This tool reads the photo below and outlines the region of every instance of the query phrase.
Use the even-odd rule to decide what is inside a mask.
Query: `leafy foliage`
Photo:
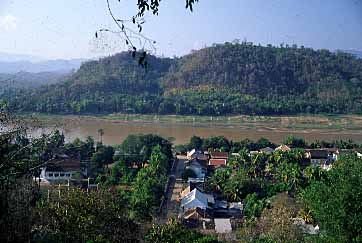
[[[218,243],[219,241],[212,237],[203,236],[203,235],[195,231],[187,229],[180,223],[172,219],[167,224],[159,226],[154,225],[148,233],[145,238],[145,243]]]
[[[42,136],[31,140],[27,138],[26,127],[23,121],[13,116],[7,112],[6,107],[0,106],[0,227],[0,242],[25,242],[30,238],[31,230],[31,221],[32,217],[31,210],[34,207],[39,196],[39,188],[37,182],[32,178],[39,175],[39,168],[52,161],[57,155],[61,146],[64,144],[64,137],[57,131],[51,134]]]
[[[340,242],[358,242],[362,240],[362,218],[361,211],[362,192],[360,186],[362,182],[362,160],[356,158],[353,154],[340,159],[335,167],[325,175],[327,177],[319,181],[317,180],[308,187],[306,189],[302,196],[306,205],[311,211],[315,219],[321,224],[322,228],[326,230],[329,236]]]
[[[298,206],[293,198],[288,197],[288,195],[284,193],[276,194],[271,203],[270,208],[265,208],[262,213],[261,217],[256,221],[248,224],[240,229],[239,236],[243,242],[303,242],[303,233],[301,229],[294,223],[293,219],[296,215]]]
[[[172,159],[171,143],[167,140],[157,135],[149,134],[146,135],[140,134],[138,135],[129,135],[123,142],[119,147],[120,151],[119,155],[116,156],[115,160],[120,160],[128,166],[135,165],[140,168],[145,164],[150,157],[152,152],[153,147],[159,145],[161,150],[163,154],[165,154],[167,158]]]
[[[38,207],[35,212],[38,219],[34,223],[35,232],[33,232],[33,237],[36,242],[84,242],[92,240],[98,242],[139,242],[140,237],[140,230],[138,225],[128,219],[125,202],[115,192],[104,190],[92,191],[88,193],[76,188],[70,190],[59,192],[59,196],[54,196],[48,203],[45,198],[38,202]]]
[[[305,143],[304,139],[300,138],[290,135],[285,138],[283,143],[288,146],[294,148],[305,148],[306,146],[306,141]]]
[[[101,144],[98,144],[97,147],[95,154],[94,152],[91,158],[91,170],[93,174],[96,174],[101,170],[107,165],[112,163],[113,162],[114,148],[110,146],[106,146]]]
[[[153,148],[150,158],[149,162],[149,166],[142,168],[138,173],[134,185],[134,190],[131,197],[131,216],[136,219],[143,220],[148,220],[153,218],[151,217],[155,214],[155,210],[159,205],[163,196],[164,191],[164,187],[166,183],[167,177],[167,173],[169,169],[169,159],[166,155],[162,153],[161,147],[158,145]]]
[[[256,193],[251,193],[253,194],[248,194],[245,200],[244,212],[244,216],[248,219],[252,219],[258,217],[260,217],[263,210],[266,207],[267,203],[266,201],[262,199],[258,199]]]

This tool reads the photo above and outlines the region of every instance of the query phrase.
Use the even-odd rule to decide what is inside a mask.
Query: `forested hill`
[[[317,50],[301,47],[266,47],[253,45],[246,43],[239,44],[225,43],[200,50],[179,58],[171,59],[148,56],[149,68],[145,70],[127,53],[122,53],[96,61],[87,62],[65,82],[40,88],[35,90],[25,90],[8,92],[6,98],[11,98],[10,105],[12,109],[19,111],[31,111],[55,113],[110,113],[114,112],[143,113],[213,115],[242,114],[284,114],[307,113],[362,113],[362,59],[358,59],[352,55],[340,52],[336,53],[325,50]]]

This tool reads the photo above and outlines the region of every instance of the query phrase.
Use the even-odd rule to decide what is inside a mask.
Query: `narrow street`
[[[179,202],[177,201],[182,190],[183,183],[182,178],[182,174],[184,170],[184,163],[186,159],[182,156],[178,156],[177,159],[176,164],[176,168],[173,174],[170,175],[170,183],[168,188],[167,189],[167,200],[160,216],[159,223],[166,223],[169,218],[178,216],[179,208]]]

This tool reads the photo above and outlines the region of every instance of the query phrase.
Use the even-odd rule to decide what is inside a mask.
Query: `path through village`
[[[177,156],[175,167],[175,169],[170,176],[170,182],[167,189],[165,190],[167,191],[166,196],[167,200],[163,207],[159,218],[158,223],[162,224],[167,222],[168,219],[173,217],[177,218],[179,211],[179,202],[178,200],[183,187],[182,174],[184,170],[184,165],[186,158],[185,156]]]

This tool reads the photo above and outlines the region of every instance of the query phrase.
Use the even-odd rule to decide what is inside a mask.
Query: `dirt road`
[[[162,212],[159,219],[159,223],[166,223],[169,218],[173,217],[177,217],[179,212],[179,201],[178,201],[181,190],[182,192],[183,183],[182,178],[182,174],[184,170],[184,166],[185,158],[183,157],[177,157],[176,163],[176,167],[174,173],[170,175],[170,181],[169,186],[167,189],[167,200],[164,207],[163,206]]]

